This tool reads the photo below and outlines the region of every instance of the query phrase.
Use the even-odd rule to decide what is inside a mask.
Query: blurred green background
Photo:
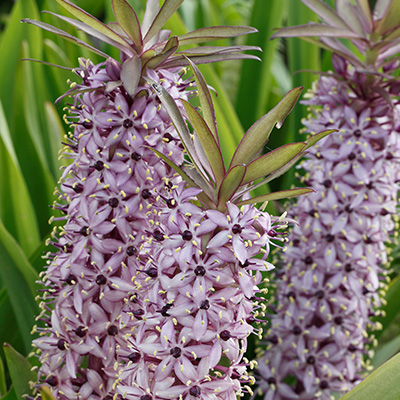
[[[66,127],[62,121],[63,105],[54,101],[68,89],[67,79],[74,77],[69,71],[21,59],[31,58],[72,68],[77,65],[78,57],[89,58],[95,62],[101,61],[99,57],[73,44],[35,27],[19,22],[23,18],[39,19],[52,24],[84,40],[90,40],[81,32],[75,31],[65,23],[41,11],[45,10],[68,15],[54,0],[2,0],[0,4],[0,253],[0,343],[8,342],[25,356],[31,351],[31,330],[39,310],[35,300],[38,287],[36,283],[45,263],[42,257],[46,250],[45,242],[53,230],[48,221],[53,212],[49,206],[54,200],[53,192],[60,175],[60,166],[67,161],[58,158]],[[297,86],[304,86],[306,91],[318,75],[303,70],[328,70],[330,66],[330,55],[298,39],[269,41],[275,27],[305,23],[316,18],[299,0],[185,0],[179,11],[170,21],[166,27],[176,34],[210,25],[250,25],[258,28],[258,33],[236,39],[236,43],[256,45],[262,49],[261,53],[253,52],[263,60],[225,61],[212,66],[200,66],[207,81],[219,93],[215,99],[218,124],[225,154],[232,154],[244,132],[259,118],[278,103],[287,91]],[[285,143],[303,140],[299,138],[300,121],[308,111],[299,103],[291,113],[280,130],[275,130],[266,150],[273,149]],[[113,20],[110,0],[75,0],[76,4],[105,22]],[[7,369],[1,362],[5,360],[3,350],[0,350],[0,399],[4,396],[9,385]],[[273,190],[287,189],[295,184],[294,170],[270,185]],[[145,0],[129,0],[139,16],[143,15]],[[387,327],[397,314],[397,308],[393,305],[383,323]],[[394,332],[398,341],[380,358],[384,360],[400,345],[397,327]],[[118,59],[118,52],[105,48],[107,52]],[[227,45],[233,41],[224,40],[214,44]],[[399,283],[396,279],[394,295],[399,291]],[[273,205],[276,211],[284,210],[281,205]]]

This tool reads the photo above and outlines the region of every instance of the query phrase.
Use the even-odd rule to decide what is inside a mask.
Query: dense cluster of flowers
[[[199,189],[186,187],[179,177],[148,148],[154,147],[180,165],[183,161],[182,146],[166,112],[149,85],[139,86],[136,91],[144,95],[131,98],[119,84],[120,64],[110,59],[98,66],[81,58],[79,68],[74,70],[83,82],[70,84],[77,92],[68,108],[67,120],[73,127],[64,155],[72,160],[60,180],[59,199],[53,207],[62,212],[65,222],[50,242],[58,251],[48,254],[48,265],[43,274],[44,288],[41,302],[42,312],[39,317],[47,327],[36,327],[41,336],[34,341],[40,358],[39,381],[49,386],[57,399],[105,400],[121,398],[143,400],[174,398],[233,399],[244,390],[251,391],[247,384],[254,380],[247,375],[248,361],[243,357],[248,335],[255,330],[252,325],[259,312],[256,295],[262,277],[260,271],[273,268],[266,260],[271,241],[287,223],[286,218],[274,218],[250,205],[239,207],[228,202],[226,214],[216,210],[204,210],[195,204]],[[181,73],[161,69],[146,72],[151,79],[161,84],[175,100],[187,97],[191,83],[182,79]]]
[[[334,72],[320,78],[304,103],[310,105],[311,114],[303,123],[308,133],[328,128],[338,128],[338,132],[331,135],[314,148],[302,164],[305,174],[301,180],[315,189],[315,193],[299,198],[297,205],[289,213],[299,221],[289,237],[290,242],[276,280],[276,309],[271,311],[271,324],[266,340],[266,351],[259,363],[259,373],[262,378],[259,386],[265,400],[330,399],[332,392],[346,391],[358,383],[373,336],[368,336],[367,331],[377,327],[372,320],[381,302],[379,292],[385,281],[382,266],[387,260],[385,245],[393,231],[400,171],[399,155],[400,149],[400,107],[398,103],[399,84],[380,76],[359,72],[341,57],[333,55]],[[386,66],[387,73],[398,67],[395,63]]]

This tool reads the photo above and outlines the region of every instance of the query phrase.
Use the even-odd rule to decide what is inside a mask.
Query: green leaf
[[[34,323],[34,317],[38,312],[38,308],[35,299],[37,286],[35,282],[38,278],[37,273],[30,264],[22,250],[16,241],[7,231],[0,220],[0,276],[6,287],[12,306],[24,343],[27,352],[31,349],[31,339],[30,331]]]
[[[349,30],[335,27],[324,24],[314,23],[310,23],[305,25],[294,26],[283,28],[271,36],[271,39],[282,37],[304,37],[311,36],[324,37],[347,38],[361,38],[359,35]]]
[[[305,142],[306,146],[304,149],[305,150],[306,150],[315,144],[320,140],[332,133],[338,131],[335,129],[330,129],[332,130],[328,130],[322,131],[309,137]]]
[[[132,40],[136,49],[139,54],[141,53],[142,45],[142,37],[140,25],[138,18],[134,10],[127,1],[123,0],[112,0],[112,5],[114,14],[116,19],[118,23],[125,32]]]
[[[220,149],[209,127],[206,122],[190,103],[183,100],[182,101],[191,124],[200,141],[202,147],[213,172],[218,187],[225,175],[225,168]]]
[[[346,29],[349,29],[349,27],[343,19],[334,10],[321,0],[300,0],[310,8],[318,15],[328,23],[334,26]]]
[[[6,386],[6,382],[4,364],[2,359],[0,356],[0,396],[2,396],[6,394],[7,387]]]
[[[173,37],[169,39],[169,40],[162,51],[158,54],[152,57],[144,64],[144,68],[148,67],[146,68],[154,69],[164,62],[166,60],[173,54],[175,53],[178,48],[179,44],[178,40],[176,36]]]
[[[268,141],[271,131],[276,124],[279,129],[281,127],[287,115],[292,109],[300,96],[302,89],[301,87],[289,91],[283,99],[270,111],[251,126],[244,136],[235,152],[235,153],[231,162],[231,166],[239,164],[245,164],[249,163]]]
[[[18,352],[9,344],[5,343],[4,346],[4,350],[11,379],[18,399],[22,399],[24,395],[33,393],[30,387],[29,382],[36,382],[37,378],[37,374],[31,370],[32,366],[26,358]]]
[[[169,19],[177,10],[181,4],[182,4],[183,0],[166,0],[156,16],[145,36],[143,40],[145,44],[146,43],[155,36]],[[59,1],[61,0],[56,0]]]
[[[18,400],[17,396],[16,395],[14,387],[12,387],[7,394],[6,394],[0,398],[0,400]]]
[[[141,77],[142,64],[140,58],[136,54],[130,58],[125,61],[122,65],[121,72],[121,80],[123,83],[125,88],[130,96],[134,97],[139,82]]]
[[[178,38],[181,45],[193,44],[197,44],[215,40],[225,38],[229,38],[248,34],[257,32],[257,30],[253,28],[245,26],[216,26],[214,27],[209,27],[201,28],[196,30],[179,36]]]
[[[246,174],[242,183],[245,184],[266,176],[278,169],[282,167],[304,150],[306,145],[303,143],[292,143],[280,147],[256,159],[248,165]]]
[[[372,365],[376,368],[377,368],[400,351],[400,335],[399,335],[394,338],[377,349],[374,356],[372,360]]]
[[[62,37],[67,40],[82,47],[89,49],[90,51],[100,55],[103,57],[108,58],[109,56],[105,53],[88,44],[77,38],[64,31],[46,23],[39,21],[31,19],[25,18],[20,21],[26,23],[31,24],[47,31]]]
[[[218,210],[224,210],[226,206],[226,202],[230,200],[242,183],[244,177],[246,172],[247,167],[244,165],[235,165],[234,167],[230,168],[222,182],[219,190],[218,197]]]
[[[398,400],[400,397],[400,383],[399,379],[400,373],[400,353],[399,353],[373,372],[365,379],[353,389],[342,397],[341,400]]]
[[[215,140],[218,145],[219,141],[218,136],[216,125],[216,119],[215,112],[211,95],[203,76],[200,71],[194,63],[189,59],[187,59],[194,73],[201,108],[204,119]]]
[[[87,25],[107,37],[123,46],[126,49],[130,49],[129,43],[103,23],[88,13],[67,0],[56,0],[58,3],[73,15]]]
[[[286,198],[295,197],[300,195],[315,192],[309,188],[295,188],[293,189],[279,191],[259,196],[246,200],[236,203],[238,207],[242,206],[242,205],[262,203],[273,200],[280,200]]]

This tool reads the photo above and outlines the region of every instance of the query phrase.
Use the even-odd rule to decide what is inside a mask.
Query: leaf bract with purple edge
[[[296,103],[301,93],[303,88],[299,87],[289,91],[286,95],[275,107],[253,124],[245,134],[235,152],[231,162],[231,166],[239,164],[248,164],[256,155],[268,141],[271,132],[276,124],[279,128]]]
[[[73,4],[69,1],[65,0],[56,0],[59,4],[77,18],[95,30],[101,33],[105,36],[120,44],[129,49],[131,47],[127,41],[117,34],[106,25],[85,11]]]
[[[243,205],[252,204],[262,203],[268,201],[276,200],[280,200],[286,198],[295,197],[300,195],[314,192],[314,190],[310,188],[293,188],[295,189],[284,190],[266,194],[265,195],[257,196],[247,200],[240,201],[236,203],[239,207]]]
[[[224,208],[226,204],[234,195],[238,189],[241,185],[244,177],[246,173],[247,167],[244,165],[236,165],[229,169],[221,184],[218,194],[218,209]]]
[[[243,184],[251,182],[259,179],[266,176],[285,165],[300,153],[303,151],[307,144],[301,143],[291,143],[280,147],[270,152],[259,157],[250,163],[247,167],[247,171],[245,176],[243,180]]]
[[[165,61],[173,54],[175,53],[178,48],[179,44],[179,42],[176,36],[173,37],[169,39],[169,40],[162,51],[158,54],[148,59],[144,65],[144,68],[149,68],[154,69],[160,65]]]
[[[124,0],[112,0],[112,5],[114,14],[117,21],[119,25],[124,31],[132,40],[137,52],[140,53],[143,45],[141,29],[139,21],[136,13],[129,3]]]
[[[134,56],[128,59],[122,64],[121,73],[121,80],[125,88],[129,95],[133,97],[135,93],[141,77],[141,73],[142,65],[140,58],[135,54]]]
[[[323,24],[315,23],[310,23],[305,25],[293,26],[280,29],[280,30],[272,35],[271,38],[272,39],[280,37],[305,37],[309,36],[345,38],[353,38],[360,39],[361,37],[357,34],[352,31]]]

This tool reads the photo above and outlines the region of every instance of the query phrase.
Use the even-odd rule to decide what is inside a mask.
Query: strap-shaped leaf
[[[197,184],[183,169],[176,165],[173,161],[163,154],[154,148],[147,147],[155,153],[168,165],[178,173],[187,184],[191,187],[199,188],[204,191],[200,193],[196,196],[203,204],[210,208],[214,209],[215,205],[207,195],[206,195],[202,185]]]
[[[109,55],[101,51],[90,45],[75,37],[66,32],[51,25],[35,20],[26,18],[21,20],[21,22],[28,23],[38,27],[52,33],[62,37],[67,40],[71,42],[89,50],[94,53],[95,53],[108,59]]]
[[[308,23],[310,24],[294,26],[283,28],[278,31],[271,36],[271,39],[279,37],[306,37],[308,36],[346,38],[361,38],[363,37],[350,30],[327,25],[318,23]]]
[[[244,165],[236,165],[229,170],[226,175],[222,182],[218,195],[218,209],[221,210],[225,209],[227,203],[234,195],[238,189],[241,185],[246,172],[247,167]]]
[[[339,28],[349,29],[349,27],[343,19],[334,10],[321,0],[301,0],[302,2],[315,12],[315,13],[332,26],[341,27]]]
[[[138,53],[140,53],[142,48],[142,37],[140,25],[137,15],[134,10],[129,3],[125,0],[112,0],[112,5],[114,14],[116,19],[118,23],[124,31],[132,40]]]
[[[219,140],[217,132],[215,111],[210,91],[209,90],[204,78],[197,66],[189,59],[187,60],[193,71],[197,87],[200,103],[201,108],[205,122],[212,134],[216,142],[219,143]]]
[[[195,109],[191,104],[184,100],[181,100],[185,108],[186,112],[195,132],[199,138],[202,147],[213,172],[218,187],[220,185],[225,175],[225,169],[221,151],[207,123]]]
[[[280,128],[284,120],[297,101],[303,88],[299,87],[288,92],[286,95],[275,107],[253,124],[245,134],[235,152],[231,162],[231,166],[239,164],[248,164],[267,142],[271,132],[275,124]]]
[[[157,67],[170,57],[171,55],[175,53],[178,48],[179,44],[178,40],[176,36],[173,37],[169,39],[169,40],[162,51],[158,54],[152,57],[144,64],[144,68],[147,67],[153,69]]]
[[[366,38],[367,34],[365,30],[366,26],[368,29],[368,21],[363,21],[363,16],[364,18],[363,12],[359,7],[352,4],[347,0],[336,0],[336,9],[339,16],[345,21],[352,31],[357,33],[361,37]]]
[[[243,35],[258,32],[255,28],[244,26],[217,26],[215,27],[207,27],[198,29],[180,36],[178,38],[181,45],[193,44],[197,44],[220,39],[227,38],[235,37]]]
[[[134,54],[131,47],[126,41],[126,46],[112,39],[95,29],[85,23],[78,20],[61,15],[46,11],[45,12],[65,21],[86,33],[105,43],[109,44],[130,55]]]
[[[146,77],[146,79],[150,84],[152,88],[158,97],[160,101],[165,108],[176,130],[187,153],[191,159],[194,165],[203,176],[204,179],[207,180],[204,175],[203,168],[201,167],[201,163],[196,153],[190,134],[189,130],[174,100],[166,90],[159,84],[151,78]]]
[[[202,55],[219,54],[232,52],[249,51],[261,51],[261,48],[257,46],[243,45],[239,46],[203,46],[195,47],[177,52],[177,54],[186,55],[184,56]]]
[[[141,72],[142,66],[140,58],[135,54],[134,56],[128,59],[122,64],[121,73],[121,80],[125,88],[129,95],[134,96],[139,82],[141,77]]]
[[[249,54],[238,53],[232,52],[227,52],[225,53],[220,53],[208,55],[201,56],[194,56],[189,58],[197,65],[209,63],[213,63],[221,61],[231,60],[246,59],[251,59],[255,60],[260,61],[259,57]],[[169,68],[187,66],[188,64],[187,59],[180,54],[168,61],[163,64],[163,68]]]
[[[152,39],[161,29],[163,26],[169,19],[177,10],[183,2],[183,0],[166,0],[156,16],[145,36],[143,40],[145,44]]]
[[[245,184],[266,176],[282,167],[286,164],[301,152],[305,149],[306,144],[302,143],[292,143],[280,147],[256,159],[247,166],[247,171],[245,176],[243,180],[243,184]]]
[[[247,200],[241,201],[235,204],[239,207],[243,205],[252,204],[263,203],[267,201],[284,199],[285,198],[296,197],[296,196],[309,193],[314,192],[314,190],[309,188],[296,188],[287,190],[279,191],[255,197]]]
[[[106,25],[88,13],[67,0],[56,0],[59,4],[77,18],[86,24],[104,35],[109,38],[125,47],[130,48],[129,43],[117,34]]]
[[[328,130],[322,131],[309,137],[305,142],[306,146],[303,150],[304,151],[311,147],[312,146],[320,140],[332,133],[338,131],[335,129],[332,129]]]

